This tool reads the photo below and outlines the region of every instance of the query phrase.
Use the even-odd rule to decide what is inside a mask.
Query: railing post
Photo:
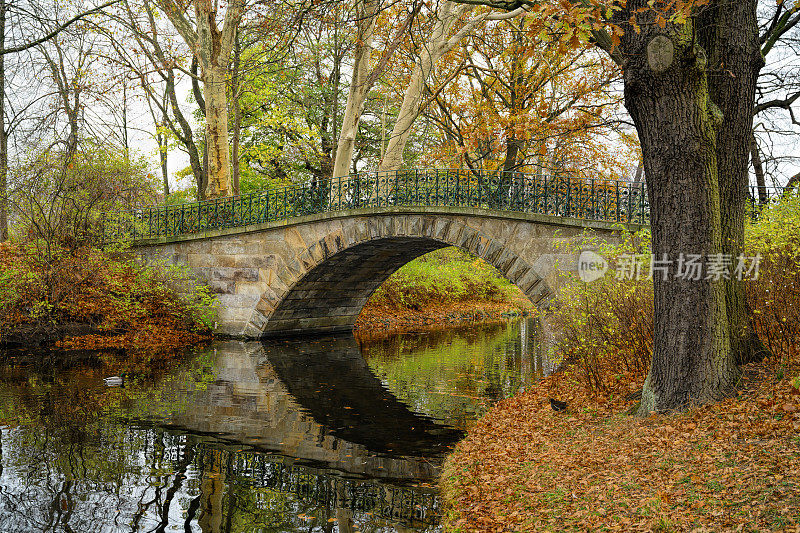
[[[543,199],[544,201],[542,209],[540,212],[543,214],[549,214],[549,197],[548,199],[550,181],[546,175],[542,175],[543,183]]]
[[[397,206],[399,201],[399,170],[394,170],[395,176],[394,199],[394,205]],[[389,195],[388,186],[388,178],[387,181],[387,207],[388,205],[388,193]]]
[[[640,223],[644,225],[645,219],[645,196],[646,198],[645,184],[641,182],[640,187]]]

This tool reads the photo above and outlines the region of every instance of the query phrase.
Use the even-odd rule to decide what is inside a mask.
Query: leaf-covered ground
[[[519,297],[507,302],[494,302],[481,299],[446,303],[430,302],[418,310],[384,305],[368,302],[357,319],[355,330],[360,337],[380,336],[397,333],[429,331],[457,327],[465,324],[501,322],[525,312],[530,312],[534,309],[529,302]]]
[[[472,431],[449,458],[441,481],[448,507],[445,526],[452,531],[782,531],[800,531],[800,393],[791,380],[798,370],[771,361],[747,367],[737,397],[677,415],[653,415],[643,418],[626,415],[635,401],[594,397],[568,384],[569,380],[559,375],[543,379],[535,389],[499,403]],[[559,414],[550,407],[549,396],[568,400],[568,411]],[[640,382],[630,384],[630,391],[642,386]]]

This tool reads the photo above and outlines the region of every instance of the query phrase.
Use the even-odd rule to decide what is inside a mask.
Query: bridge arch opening
[[[330,333],[351,331],[361,311],[373,293],[395,272],[405,264],[429,252],[450,246],[456,246],[496,267],[501,274],[517,286],[536,305],[552,296],[549,286],[539,275],[535,268],[513,252],[475,233],[469,240],[461,237],[457,240],[425,235],[373,235],[368,238],[348,245],[343,235],[327,236],[311,246],[325,249],[323,256],[300,275],[286,271],[280,278],[294,278],[284,289],[270,288],[258,304],[245,331],[246,335],[264,337],[313,333]],[[314,254],[300,254],[307,258]]]

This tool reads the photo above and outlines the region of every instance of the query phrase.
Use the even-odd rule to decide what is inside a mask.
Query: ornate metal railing
[[[232,469],[236,483],[260,487],[294,495],[303,500],[320,504],[331,510],[342,508],[359,513],[369,513],[377,518],[415,528],[422,528],[438,525],[442,513],[439,497],[435,489],[430,488],[396,485],[339,476],[297,464],[289,466],[262,454],[238,451],[233,458]]]
[[[305,215],[371,207],[412,206],[442,206],[482,208],[622,223],[649,224],[649,211],[645,183],[549,176],[523,173],[481,172],[458,169],[416,169],[387,172],[366,172],[313,184],[301,184],[244,195],[181,205],[153,207],[120,214],[104,214],[101,222],[104,243],[195,234],[210,230],[241,227]],[[755,187],[750,198],[757,198]],[[769,190],[770,196],[776,194],[776,190]]]

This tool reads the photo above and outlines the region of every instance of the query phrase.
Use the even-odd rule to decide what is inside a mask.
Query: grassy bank
[[[432,252],[406,264],[391,276],[386,281],[372,296],[362,311],[356,324],[356,331],[362,334],[380,332],[415,331],[444,328],[471,322],[490,322],[499,321],[531,311],[532,305],[519,289],[504,278],[490,265],[454,247],[450,247]]]
[[[0,244],[0,343],[22,345],[45,344],[67,349],[103,349],[107,348],[168,349],[192,344],[210,336],[208,325],[213,318],[209,313],[211,298],[205,287],[194,284],[185,271],[157,265],[141,265],[122,250],[106,251],[85,247],[71,249],[49,246],[45,252],[34,242],[21,245]]]
[[[796,531],[800,524],[800,346],[800,200],[795,196],[767,210],[759,223],[748,228],[746,255],[762,255],[759,279],[748,283],[748,296],[756,329],[773,356],[760,363],[745,366],[735,396],[716,404],[695,408],[679,415],[633,416],[652,353],[652,285],[649,281],[619,280],[610,275],[591,284],[573,284],[563,292],[559,309],[552,318],[561,334],[553,353],[564,362],[562,371],[539,382],[534,389],[498,404],[470,433],[449,458],[441,481],[448,507],[446,526],[450,531],[574,531],[597,530],[648,531]],[[620,254],[649,252],[648,235],[640,234],[615,247],[597,247],[613,265]],[[554,412],[549,398],[567,401],[567,412]]]

